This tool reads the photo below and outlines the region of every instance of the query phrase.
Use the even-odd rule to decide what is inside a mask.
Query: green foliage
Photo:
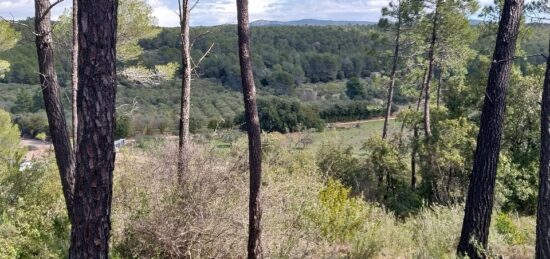
[[[353,76],[346,84],[346,94],[350,99],[355,100],[360,100],[365,99],[366,96],[365,87],[361,81],[357,78]]]
[[[19,146],[20,139],[19,138],[19,130],[16,125],[12,124],[10,114],[0,109],[0,174],[10,169],[17,167],[20,160],[23,154],[23,152]]]
[[[48,122],[46,114],[44,111],[41,111],[36,113],[23,113],[15,115],[14,121],[19,127],[23,135],[27,135],[33,137],[40,133],[49,132]]]
[[[14,47],[20,37],[20,33],[14,30],[14,28],[6,21],[2,20],[0,23],[0,53]],[[0,59],[0,79],[3,79],[6,73],[10,68],[10,64],[8,61]]]
[[[360,161],[353,153],[353,149],[350,147],[344,147],[334,142],[325,142],[319,149],[317,156],[317,163],[321,172],[330,177],[338,180],[347,186],[352,187],[352,190],[357,194],[361,192],[363,185],[369,182],[367,176],[364,174],[363,167]]]
[[[497,176],[497,184],[496,191],[499,203],[504,212],[518,212],[528,214],[535,214],[537,206],[538,184],[538,163],[535,162],[528,166],[524,167],[513,163],[509,156],[501,155],[499,160],[499,173]]]
[[[288,100],[276,97],[269,98],[262,98],[258,100],[258,113],[260,121],[260,126],[262,130],[269,132],[273,132],[275,131],[283,133],[294,132],[310,129],[315,129],[322,131],[324,127],[324,122],[320,119],[318,114],[309,107],[301,104],[295,100]],[[235,123],[245,128],[244,113],[235,118]]]
[[[328,122],[340,122],[362,120],[370,119],[376,117],[383,116],[383,110],[381,106],[373,105],[368,102],[364,101],[354,101],[341,104],[334,104],[327,107],[322,108],[319,114],[322,119]],[[392,106],[392,111],[397,111],[397,106]]]
[[[127,116],[120,116],[116,121],[115,134],[115,138],[126,138],[131,137],[133,133],[131,121]]]
[[[315,227],[319,229],[324,237],[331,241],[345,242],[353,239],[364,222],[368,213],[367,206],[360,198],[350,197],[350,190],[336,180],[329,179],[325,188],[320,191],[316,202],[304,212],[306,217]]]
[[[430,202],[435,202],[443,204],[451,204],[464,202],[470,173],[472,166],[473,153],[475,149],[477,128],[473,123],[462,117],[457,119],[445,119],[445,114],[440,110],[435,110],[433,114],[434,120],[433,135],[430,141],[421,141],[420,148],[422,183],[420,187],[423,196]]]
[[[42,133],[37,134],[35,137],[36,139],[40,140],[45,141],[47,137],[46,134],[42,132]]]
[[[498,233],[504,236],[507,243],[511,245],[518,245],[526,243],[526,237],[519,229],[515,224],[512,219],[508,214],[502,213],[498,213],[496,217],[496,222],[495,227]]]
[[[66,212],[57,170],[48,161],[44,164],[35,161],[31,169],[19,172],[17,167],[7,171],[0,171],[0,247],[0,258],[60,258],[66,256],[68,249],[68,239],[70,231],[69,221]]]

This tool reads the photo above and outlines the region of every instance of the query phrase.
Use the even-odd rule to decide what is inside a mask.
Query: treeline
[[[317,27],[285,26],[283,27],[253,27],[252,31],[254,68],[258,85],[272,89],[276,93],[291,93],[296,86],[305,82],[327,82],[332,80],[363,76],[368,76],[371,71],[378,71],[383,69],[377,56],[369,55],[369,50],[383,47],[383,42],[371,39],[376,32],[375,27],[365,26],[335,27]],[[239,77],[238,58],[234,51],[236,47],[236,28],[230,24],[221,26],[192,28],[191,35],[195,37],[195,42],[192,52],[193,57],[200,57],[214,42],[213,54],[207,57],[200,65],[201,74],[208,78],[215,78],[232,88],[239,88]],[[149,67],[170,62],[177,62],[180,46],[178,30],[174,28],[163,28],[157,38],[141,40],[140,45],[146,50],[140,58],[144,65]]]

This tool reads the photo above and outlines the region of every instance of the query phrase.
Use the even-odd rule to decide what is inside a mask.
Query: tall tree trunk
[[[544,83],[544,88],[542,96],[541,125],[541,141],[540,162],[539,175],[540,179],[537,214],[536,241],[536,258],[550,258],[550,58],[547,58],[547,64]],[[549,44],[549,52],[550,50],[550,42]]]
[[[261,163],[261,134],[258,114],[256,102],[256,92],[254,82],[253,72],[250,47],[250,36],[248,6],[248,0],[237,0],[238,28],[238,36],[239,52],[241,75],[245,110],[246,124],[248,133],[249,145],[250,188],[249,205],[249,236],[247,249],[248,253],[248,258],[262,258],[261,231],[261,219],[262,215],[261,202],[261,176],[262,172]]]
[[[401,7],[402,3],[400,0],[398,10],[398,18],[396,30],[395,49],[394,49],[392,69],[390,75],[390,84],[388,90],[387,104],[385,117],[382,136],[382,139],[386,139],[388,130],[389,119],[391,115],[391,111],[395,84],[395,80],[398,62],[399,58],[400,45],[401,23],[402,25]]]
[[[411,154],[411,186],[414,190],[416,187],[417,178],[416,175],[416,158],[418,151],[418,141],[419,137],[418,132],[418,126],[415,121],[415,124],[413,128],[413,133],[414,131],[412,143],[413,143]],[[416,112],[420,112],[420,106],[423,98],[425,83],[427,79],[427,68],[422,79],[423,80],[420,86],[420,94],[418,98],[416,108]],[[403,127],[402,130],[403,132]]]
[[[190,156],[189,147],[190,140],[189,139],[190,104],[191,92],[191,70],[190,43],[190,38],[189,23],[190,17],[189,0],[179,1],[180,15],[180,23],[181,27],[180,31],[180,35],[182,43],[182,65],[183,69],[182,81],[181,104],[179,127],[179,140],[178,173],[178,182],[183,185],[184,177],[189,167]]]
[[[57,165],[59,169],[62,186],[69,217],[72,218],[73,210],[73,197],[75,178],[74,172],[75,166],[75,161],[72,152],[71,145],[63,108],[60,98],[60,91],[55,66],[53,50],[53,44],[51,32],[50,12],[51,8],[49,0],[35,0],[35,24],[36,42],[41,87],[48,120],[50,133],[54,148]]]
[[[77,132],[78,127],[77,106],[77,100],[78,78],[78,25],[77,21],[78,13],[78,0],[73,0],[72,21],[73,30],[72,49],[72,124],[73,146],[73,153],[74,159],[76,159],[78,135]]]
[[[486,90],[473,166],[469,187],[462,230],[459,244],[457,250],[458,254],[466,254],[472,258],[479,258],[484,256],[479,255],[475,245],[469,241],[473,240],[483,247],[487,247],[488,238],[494,199],[494,189],[500,149],[504,116],[506,107],[505,99],[507,86],[515,52],[516,42],[523,10],[524,0],[505,0],[499,26],[493,58]]]
[[[438,79],[437,96],[437,108],[439,108],[441,103],[441,98],[442,84],[442,80],[444,69],[443,65],[442,64],[442,57],[440,60],[439,75]]]
[[[107,258],[110,230],[111,226],[110,221],[112,193],[112,179],[115,159],[114,144],[115,114],[116,80],[116,46],[117,14],[118,0],[79,0],[78,5],[78,16],[80,51],[78,56],[79,66],[78,72],[79,80],[79,86],[77,99],[79,124],[78,129],[78,151],[76,165],[76,179],[74,204],[75,208],[71,237],[70,258]]]
[[[437,0],[432,23],[432,32],[429,50],[428,55],[428,67],[424,90],[425,92],[424,99],[424,128],[426,137],[431,137],[431,127],[430,104],[430,98],[431,84],[435,62],[435,49],[437,41],[437,37],[439,14],[441,2],[443,0]]]
[[[412,189],[416,189],[416,184],[417,180],[416,173],[416,155],[418,152],[418,146],[417,142],[418,138],[418,127],[415,126],[413,130],[413,143],[411,155],[411,187]]]

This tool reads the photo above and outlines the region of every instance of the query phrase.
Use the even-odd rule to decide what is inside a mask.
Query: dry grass
[[[242,137],[228,149],[219,149],[208,145],[194,146],[193,151],[193,163],[184,188],[176,187],[176,142],[168,142],[145,149],[128,148],[118,156],[113,203],[113,258],[245,258],[247,233],[248,178],[246,140]],[[264,253],[267,258],[453,258],[460,231],[462,216],[462,207],[437,207],[426,209],[404,221],[395,219],[392,214],[373,204],[364,202],[363,223],[350,240],[334,241],[324,236],[305,216],[305,210],[318,202],[320,192],[325,187],[326,179],[317,167],[314,150],[290,148],[295,144],[277,135],[268,136],[270,145],[265,147],[263,189],[263,237]],[[524,244],[509,244],[504,236],[492,229],[490,241],[492,254],[510,258],[533,258],[534,228],[534,219],[525,217],[514,217],[514,223],[526,237]]]

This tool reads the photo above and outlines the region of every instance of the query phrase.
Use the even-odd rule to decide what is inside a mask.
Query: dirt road
[[[25,156],[25,160],[30,160],[39,158],[43,158],[49,154],[49,152],[53,152],[53,147],[51,143],[44,141],[33,139],[22,139],[20,142],[20,146],[28,150]]]

